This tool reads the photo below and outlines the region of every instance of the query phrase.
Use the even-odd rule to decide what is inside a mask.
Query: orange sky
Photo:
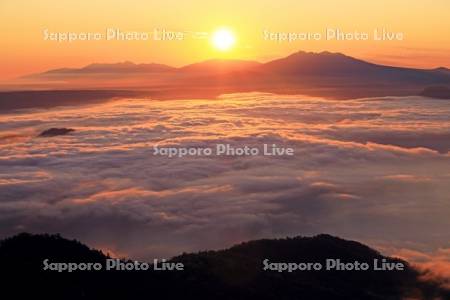
[[[163,1],[73,0],[0,0],[0,11],[2,47],[0,47],[0,79],[9,79],[21,75],[61,67],[80,67],[93,62],[115,62],[128,60],[136,62],[155,62],[178,66],[207,59],[223,57],[266,61],[287,55],[298,50],[342,52],[349,55],[379,63],[427,68],[442,66],[450,67],[450,20],[448,16],[450,1],[444,0],[427,1],[423,0],[365,1],[349,0],[345,1],[255,0],[200,1],[168,0]],[[43,32],[45,28],[52,32],[105,32],[106,28],[118,28],[123,31],[136,31],[151,32],[156,28],[188,32],[183,41],[155,41],[151,39],[146,41],[83,41],[67,42],[45,41]],[[372,33],[374,29],[385,28],[393,32],[401,32],[405,35],[403,41],[340,41],[332,40],[281,42],[264,40],[263,29],[273,32],[325,32],[327,28],[338,28],[347,32],[355,31]],[[221,52],[213,48],[209,40],[192,38],[192,32],[212,32],[222,26],[227,26],[235,32],[237,39],[235,48],[228,52]]]

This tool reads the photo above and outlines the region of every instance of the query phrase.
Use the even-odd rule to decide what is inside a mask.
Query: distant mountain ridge
[[[190,72],[199,74],[220,73],[220,74],[238,71],[244,71],[261,65],[261,63],[255,61],[237,60],[211,59],[197,63],[190,64],[179,68],[173,67],[167,65],[154,63],[142,64],[137,64],[128,61],[117,63],[95,63],[79,68],[62,68],[49,70],[42,73],[27,75],[26,77],[38,78],[40,77],[64,75],[113,74],[130,74],[134,73],[138,74],[143,73],[161,73],[178,71],[184,73],[188,73]]]
[[[159,64],[135,64],[131,62],[125,62],[113,64],[93,64],[80,68],[63,68],[32,75],[22,79],[16,86],[42,89],[45,85],[57,90],[93,89],[113,89],[146,91],[151,96],[158,98],[214,97],[226,93],[251,92],[255,91],[285,94],[300,94],[341,99],[382,96],[399,96],[418,95],[429,86],[450,86],[450,71],[446,68],[424,69],[406,68],[381,65],[354,58],[343,54],[324,51],[319,53],[299,51],[286,57],[262,63],[254,61],[221,59],[209,60],[180,67],[175,67]]]
[[[434,84],[439,83],[443,84],[450,83],[450,75],[445,68],[429,69],[419,69],[389,66],[372,63],[345,55],[341,53],[322,52],[318,53],[300,51],[283,58],[274,60],[263,65],[262,70],[268,73],[281,75],[298,79],[312,77],[338,78],[342,81],[347,80],[364,84],[368,84],[398,82],[404,84]]]
[[[29,76],[36,77],[49,75],[76,74],[108,73],[124,72],[125,73],[147,73],[168,72],[172,71],[176,69],[167,65],[161,64],[152,63],[144,64],[136,64],[132,62],[126,61],[125,62],[115,63],[93,63],[81,68],[66,68],[54,69],[41,73],[29,75]]]
[[[326,235],[269,240],[260,240],[243,243],[225,250],[183,254],[170,260],[184,265],[184,271],[80,271],[71,273],[43,270],[43,260],[47,258],[50,262],[95,263],[104,264],[109,257],[99,251],[91,249],[77,241],[70,241],[58,235],[41,235],[22,234],[0,241],[0,275],[4,278],[2,282],[2,296],[13,295],[15,300],[24,297],[52,299],[95,299],[102,298],[135,299],[148,298],[150,294],[154,299],[218,299],[332,299],[352,300],[401,299],[448,299],[450,292],[442,288],[435,282],[426,282],[420,279],[420,273],[401,260],[383,256],[376,251],[360,243]],[[283,272],[264,270],[264,258],[274,262],[323,262],[329,258],[337,258],[346,263],[355,261],[370,262],[374,259],[384,259],[388,262],[403,262],[407,268],[403,271],[305,271]]]
[[[39,76],[53,74],[67,74],[114,73],[118,72],[129,73],[147,73],[180,71],[185,72],[205,73],[214,72],[222,73],[240,71],[259,71],[270,72],[278,74],[303,75],[329,75],[350,74],[356,72],[371,72],[380,71],[384,69],[391,71],[407,71],[426,72],[434,74],[442,73],[447,74],[450,70],[444,67],[440,67],[433,69],[420,69],[397,67],[381,65],[354,58],[340,53],[336,53],[325,51],[319,53],[311,52],[299,51],[286,57],[263,63],[255,61],[232,59],[213,59],[186,65],[178,68],[163,64],[151,63],[136,64],[132,62],[128,61],[116,63],[94,63],[81,68],[66,68],[54,69],[41,73],[33,74],[27,76]]]
[[[318,53],[299,51],[286,57],[271,61],[264,64],[263,69],[266,71],[292,75],[309,73],[310,74],[328,74],[332,71],[332,74],[358,71],[363,68],[372,68],[378,66],[378,65],[361,60],[339,53],[333,53],[326,51]]]

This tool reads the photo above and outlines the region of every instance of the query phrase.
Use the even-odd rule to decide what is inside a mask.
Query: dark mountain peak
[[[45,234],[36,234],[22,233],[15,236],[0,241],[0,261],[5,262],[11,260],[11,264],[16,260],[22,260],[26,261],[32,265],[39,265],[46,258],[51,258],[55,260],[80,261],[101,261],[107,257],[100,252],[101,251],[93,250],[76,240],[69,240],[62,237],[58,234],[53,235]]]
[[[292,261],[300,262],[301,261],[323,261],[331,256],[338,257],[344,260],[352,260],[369,261],[374,259],[384,257],[378,252],[365,245],[358,242],[343,239],[326,234],[321,234],[313,237],[303,237],[301,236],[278,239],[264,239],[245,242],[224,250],[207,252],[211,256],[229,256],[231,257],[238,256],[242,259],[244,258],[257,263],[266,258],[275,260]]]
[[[450,72],[440,69],[440,71],[397,67],[381,65],[368,62],[340,53],[336,53],[325,51],[320,53],[299,51],[284,58],[274,60],[263,65],[260,70],[268,75],[276,74],[281,76],[281,78],[300,83],[305,82],[314,83],[319,85],[367,86],[371,86],[374,88],[380,86],[392,86],[393,90],[398,90],[400,86],[407,87],[411,90],[414,87],[435,84],[450,84]],[[413,93],[418,93],[417,87]]]
[[[338,55],[345,56],[345,55],[339,52],[337,52],[323,51],[317,54],[324,55]]]
[[[338,75],[370,71],[378,66],[340,53],[335,53],[326,51],[318,53],[312,52],[299,51],[281,59],[274,60],[263,65],[262,68],[266,71],[273,73],[288,75],[319,75],[323,76]]]
[[[355,61],[365,62],[339,52],[321,51],[323,52],[308,52],[300,50],[286,57],[281,59],[291,58],[302,59],[329,59],[333,58],[338,59],[345,59]]]
[[[432,71],[442,74],[450,75],[450,69],[449,69],[445,67],[437,67],[439,68],[432,69]]]
[[[127,68],[131,67],[136,66],[136,64],[130,61],[123,61],[125,62],[111,63],[94,63],[87,65],[80,69],[94,69],[113,68],[111,67],[120,68]]]

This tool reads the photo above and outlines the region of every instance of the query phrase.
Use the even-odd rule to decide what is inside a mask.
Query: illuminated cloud
[[[392,254],[398,257],[409,261],[417,268],[422,272],[421,278],[426,281],[434,281],[440,284],[450,290],[450,248],[439,248],[434,251],[430,253],[426,253],[414,250],[402,248]]]
[[[21,231],[42,232],[57,232],[112,251],[138,258],[165,257],[187,251],[225,247],[240,241],[259,238],[314,234],[324,232],[361,240],[382,240],[401,244],[414,240],[435,249],[450,239],[448,197],[450,190],[449,152],[450,120],[450,102],[417,97],[369,99],[334,101],[300,97],[253,93],[222,96],[219,100],[163,101],[128,99],[92,106],[26,111],[0,116],[0,130],[21,138],[0,139],[0,236],[7,236]],[[261,147],[263,143],[294,147],[295,155],[291,157],[196,157],[170,158],[153,155],[153,146],[194,147],[213,147],[219,143],[238,146]],[[49,138],[36,138],[40,132],[51,127],[76,129],[71,134]]]

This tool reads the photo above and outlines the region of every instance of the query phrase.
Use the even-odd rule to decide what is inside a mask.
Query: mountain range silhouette
[[[404,261],[383,256],[376,251],[360,243],[322,234],[314,237],[300,237],[271,240],[267,239],[248,242],[237,245],[225,250],[185,254],[172,258],[170,262],[180,262],[184,264],[185,271],[75,271],[71,273],[43,270],[43,260],[48,259],[52,262],[96,262],[104,264],[108,256],[97,250],[89,248],[78,241],[65,239],[58,235],[36,235],[24,233],[0,241],[0,258],[2,282],[1,292],[4,299],[98,299],[102,298],[123,299],[346,299],[449,299],[450,291],[440,288],[437,282],[424,281],[420,279],[420,273]],[[403,262],[406,267],[405,271],[307,271],[281,272],[263,270],[262,260],[267,259],[274,262],[323,262],[328,258],[338,258],[343,262],[370,262],[374,259],[385,259],[390,262]]]
[[[155,63],[143,64],[136,64],[129,61],[118,63],[94,63],[81,68],[62,68],[25,76],[19,79],[13,88],[21,90],[109,90],[118,90],[139,91],[139,96],[146,96],[159,99],[189,99],[189,97],[215,97],[221,94],[258,91],[282,94],[298,94],[343,99],[382,96],[400,96],[419,95],[426,88],[438,86],[450,87],[450,71],[446,68],[422,69],[388,66],[371,63],[339,53],[323,52],[318,53],[299,51],[288,56],[264,63],[233,59],[214,59],[178,67]],[[9,94],[4,97],[0,94],[0,99],[5,101],[14,96]],[[50,99],[51,103],[56,99]]]
[[[206,74],[245,72],[264,74],[268,75],[299,76],[351,76],[359,79],[362,75],[381,80],[383,75],[392,78],[412,80],[442,82],[449,82],[449,69],[442,67],[431,69],[419,69],[388,66],[371,63],[342,54],[325,51],[319,53],[299,51],[285,57],[264,63],[252,61],[233,59],[213,59],[187,65],[178,68],[167,65],[154,63],[144,64],[136,64],[129,61],[118,63],[94,63],[81,68],[64,68],[51,70],[41,73],[30,75],[35,77],[58,76],[82,74],[113,74],[124,75],[124,73],[144,73],[148,74],[157,73],[187,73]]]

